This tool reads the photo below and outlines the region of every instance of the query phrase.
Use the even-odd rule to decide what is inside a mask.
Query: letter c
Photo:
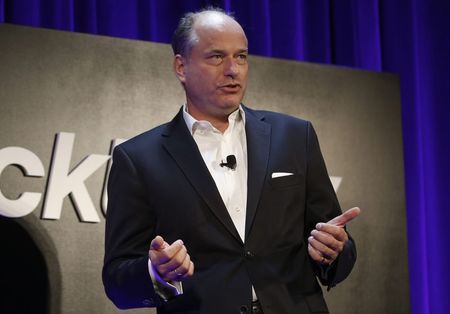
[[[44,167],[39,157],[29,150],[21,147],[7,147],[0,150],[0,175],[5,168],[10,165],[17,165],[22,171],[25,176],[34,177],[43,177],[45,173]],[[0,190],[0,215],[12,218],[22,217],[27,215],[35,209],[39,203],[41,198],[41,193],[31,192],[24,192],[15,200],[7,199]]]

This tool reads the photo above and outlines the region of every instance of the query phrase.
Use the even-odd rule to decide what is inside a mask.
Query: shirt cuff
[[[170,281],[168,282],[162,279],[156,270],[151,263],[150,259],[148,259],[148,268],[149,272],[155,292],[165,301],[167,301],[176,296],[183,294],[183,289],[181,281]]]

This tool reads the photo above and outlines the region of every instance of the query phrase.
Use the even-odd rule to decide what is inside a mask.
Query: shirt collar
[[[199,125],[207,126],[208,125],[213,129],[215,129],[211,124],[209,121],[203,120],[198,120],[189,114],[186,103],[183,106],[183,117],[190,132],[192,136],[193,134]],[[242,105],[239,105],[239,108],[233,112],[228,116],[228,121],[235,120],[232,122],[236,122],[242,119],[245,127],[246,120],[245,116],[245,112],[242,107]]]

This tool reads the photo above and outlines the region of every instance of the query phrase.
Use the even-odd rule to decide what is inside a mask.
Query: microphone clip
[[[219,165],[221,166],[219,167],[224,167],[224,166],[232,170],[235,170],[237,165],[236,157],[233,155],[228,155],[226,158],[226,162],[222,161],[221,162]]]

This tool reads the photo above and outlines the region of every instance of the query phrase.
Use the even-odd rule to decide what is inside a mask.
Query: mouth
[[[236,93],[240,91],[241,89],[241,85],[237,83],[228,83],[230,84],[225,84],[220,86],[220,89],[225,92],[228,93]]]

